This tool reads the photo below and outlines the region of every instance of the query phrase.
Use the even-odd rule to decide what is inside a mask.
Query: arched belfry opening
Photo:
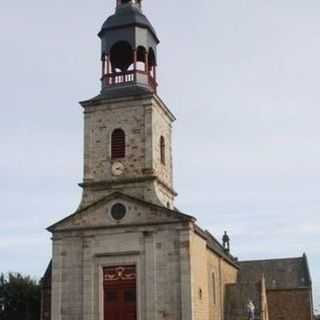
[[[146,48],[142,46],[139,46],[137,49],[137,70],[142,71],[148,71],[148,54]]]
[[[134,61],[133,50],[131,46],[128,42],[123,41],[119,41],[113,45],[110,51],[110,61],[112,69],[112,73],[119,72],[125,73],[133,63]]]
[[[119,88],[136,86],[154,92],[157,90],[156,70],[157,66],[156,57],[159,40],[154,29],[151,24],[142,12],[141,7],[141,0],[117,0],[117,6],[115,14],[109,17],[104,24],[99,34],[102,42],[102,91],[111,90]]]

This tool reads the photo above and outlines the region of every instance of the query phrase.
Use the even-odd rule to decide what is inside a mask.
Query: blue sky
[[[320,305],[320,214],[320,170],[319,120],[320,116],[319,64],[320,48],[320,2],[316,0],[223,1],[201,0],[196,1],[144,0],[144,10],[154,25],[162,42],[159,48],[159,94],[178,118],[174,131],[175,188],[179,193],[176,204],[181,210],[198,217],[199,223],[220,238],[225,229],[231,234],[233,253],[241,259],[266,258],[308,255],[315,289],[316,305]],[[23,1],[11,0],[2,3],[0,12],[1,44],[0,76],[1,94],[1,133],[0,183],[2,228],[0,234],[0,271],[20,271],[40,277],[50,257],[50,235],[44,228],[72,212],[80,201],[81,191],[76,185],[82,180],[83,125],[81,108],[76,102],[98,94],[100,72],[98,31],[105,18],[114,11],[115,1],[98,0],[92,1],[58,0],[47,2],[36,0]]]

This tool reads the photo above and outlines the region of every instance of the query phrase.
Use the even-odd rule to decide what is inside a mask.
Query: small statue
[[[226,231],[225,231],[222,239],[223,243],[223,248],[224,246],[225,251],[230,252],[230,239]]]
[[[255,306],[252,301],[253,300],[248,300],[247,308],[248,314],[248,320],[254,320],[255,318]]]

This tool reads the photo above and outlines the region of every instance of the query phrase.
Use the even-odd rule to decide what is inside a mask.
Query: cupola
[[[148,90],[151,92],[156,92],[157,88],[156,72],[157,60],[157,47],[159,40],[153,27],[142,11],[142,7],[141,0],[117,0],[117,5],[115,13],[107,19],[103,25],[99,35],[102,42],[102,50],[101,54],[102,60],[102,92],[119,88],[138,86]]]

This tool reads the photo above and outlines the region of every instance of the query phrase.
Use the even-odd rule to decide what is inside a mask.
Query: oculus
[[[114,204],[111,209],[111,215],[113,219],[118,221],[122,220],[125,216],[127,212],[127,210],[125,206],[123,204],[117,203],[118,204]]]

